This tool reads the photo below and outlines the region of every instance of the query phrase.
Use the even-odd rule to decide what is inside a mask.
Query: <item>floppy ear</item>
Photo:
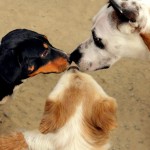
[[[4,80],[9,84],[13,83],[19,76],[21,72],[21,64],[19,63],[19,59],[17,57],[13,52],[14,51],[6,51],[8,52],[0,56],[0,75],[3,79]]]
[[[95,128],[100,129],[105,132],[108,132],[113,129],[117,126],[116,117],[116,113],[117,105],[115,100],[113,99],[107,99],[109,100],[105,99],[107,100],[96,101],[93,105],[92,108],[92,117],[91,115],[92,124],[93,124]]]
[[[66,114],[65,108],[66,109],[68,109],[64,107],[59,101],[55,102],[51,101],[47,101],[45,107],[44,113],[41,121],[39,129],[40,131],[41,132],[45,134],[49,132],[52,132],[58,129],[64,125],[67,119]]]
[[[150,52],[150,33],[142,33],[140,34],[143,40],[147,46]]]

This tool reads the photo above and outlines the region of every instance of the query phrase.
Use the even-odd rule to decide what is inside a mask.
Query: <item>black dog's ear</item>
[[[15,55],[15,53],[11,50],[9,51],[3,55],[0,56],[0,77],[4,79],[3,80],[9,84],[10,84],[14,83],[21,73],[21,64],[19,63],[19,59],[17,57],[19,56]]]

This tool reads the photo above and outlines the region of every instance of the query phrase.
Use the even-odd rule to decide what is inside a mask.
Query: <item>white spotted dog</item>
[[[63,75],[58,82],[56,86],[50,94],[46,103],[44,113],[40,125],[39,130],[35,131],[20,132],[6,136],[0,136],[0,149],[3,150],[108,150],[110,146],[109,141],[109,135],[110,131],[116,127],[116,113],[117,105],[115,99],[107,95],[101,87],[90,75],[80,72],[77,67],[71,66]]]
[[[83,71],[93,71],[101,69],[109,68],[111,66],[121,58],[125,57],[134,58],[149,59],[150,55],[149,50],[150,52],[150,1],[148,0],[109,0],[109,2],[104,6],[102,8],[98,13],[93,19],[93,24],[91,32],[89,39],[79,45],[77,49],[72,52],[70,56],[70,61],[74,61]]]

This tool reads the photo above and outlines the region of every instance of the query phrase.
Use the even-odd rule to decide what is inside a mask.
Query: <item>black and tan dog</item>
[[[55,48],[51,45],[46,37],[47,36],[42,35],[30,30],[24,29],[17,29],[10,32],[2,38],[1,44],[0,47],[0,101],[6,96],[11,95],[15,86],[21,84],[23,79],[26,79],[40,73],[46,73],[57,72],[57,73],[61,72],[65,70],[68,64],[68,58],[66,54],[62,51]]]

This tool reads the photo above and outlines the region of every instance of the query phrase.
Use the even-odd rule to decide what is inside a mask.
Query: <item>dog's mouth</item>
[[[115,1],[116,0],[109,0],[109,6],[112,6],[113,8],[116,12],[117,13],[118,17],[127,22],[130,21],[132,22],[136,22],[136,14],[137,16],[136,12],[132,11],[133,10],[126,9],[118,5]]]
[[[102,66],[104,67],[100,67],[96,69],[95,70],[95,71],[100,70],[107,69],[111,67],[109,66]]]

